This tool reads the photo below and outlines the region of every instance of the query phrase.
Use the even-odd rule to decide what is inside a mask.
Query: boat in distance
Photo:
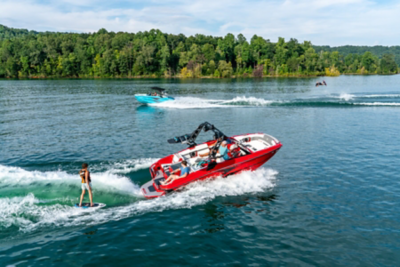
[[[159,197],[171,192],[179,189],[192,182],[218,176],[224,177],[244,171],[248,170],[252,171],[257,169],[269,160],[282,146],[279,140],[269,135],[262,133],[257,133],[237,135],[229,137],[226,136],[212,124],[204,122],[192,133],[176,137],[167,141],[170,143],[178,143],[187,144],[189,147],[176,153],[163,158],[159,160],[150,166],[150,174],[153,179],[141,186],[141,191],[144,196],[149,199]],[[186,161],[190,171],[184,178],[175,179],[170,183],[165,185],[161,184],[175,171],[179,174],[182,161]],[[212,131],[215,139],[196,145],[195,140],[202,130],[206,131]],[[221,144],[227,147],[228,157],[223,157],[218,153]]]
[[[167,94],[166,89],[165,89],[158,87],[152,87],[150,88],[154,91],[147,94],[135,94],[135,99],[136,97],[137,101],[143,104],[152,104],[161,103],[163,102],[175,100],[175,99]]]

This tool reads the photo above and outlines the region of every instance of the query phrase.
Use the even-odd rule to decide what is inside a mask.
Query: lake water
[[[318,265],[379,266],[400,264],[400,87],[400,75],[394,76],[343,76],[335,78],[290,79],[194,80],[0,80],[0,265],[32,266],[131,265],[143,266],[162,265]],[[258,171],[192,184],[182,191],[154,200],[144,200],[138,188],[150,179],[148,168],[154,161],[186,147],[168,144],[166,139],[191,132],[203,121],[211,122],[228,136],[256,132],[265,132],[280,140],[284,147]],[[95,201],[105,203],[107,207],[94,211],[84,211],[72,207],[81,193],[78,172],[82,162],[89,162],[92,175]],[[166,87],[177,101],[153,106],[141,106],[134,98],[135,93],[146,93],[151,86]],[[315,82],[324,79],[329,86],[315,87]],[[205,141],[210,136],[203,134]]]

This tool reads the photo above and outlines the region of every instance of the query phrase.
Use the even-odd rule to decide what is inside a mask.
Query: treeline
[[[369,52],[362,54],[349,54],[345,56],[337,51],[316,51],[310,42],[299,43],[296,39],[285,40],[281,37],[276,44],[255,34],[249,41],[241,34],[237,36],[228,33],[225,37],[198,35],[187,37],[182,34],[176,35],[163,33],[158,30],[134,33],[112,32],[102,29],[95,33],[56,33],[48,32],[40,33],[24,30],[17,30],[1,26],[0,31],[0,77],[136,77],[228,77],[297,76],[338,75],[342,73],[375,74],[393,74],[399,71],[393,55],[385,54],[380,57]]]
[[[0,40],[5,39],[11,39],[16,37],[20,37],[26,35],[34,35],[39,34],[39,32],[33,31],[29,31],[25,29],[17,29],[11,28],[1,25],[0,26]]]
[[[385,54],[390,54],[394,55],[395,60],[398,65],[400,65],[400,46],[356,46],[348,45],[335,47],[325,46],[315,46],[316,45],[313,46],[317,53],[321,51],[325,51],[330,52],[337,51],[341,54],[345,56],[349,54],[355,54],[362,55],[366,52],[370,52],[380,58]]]

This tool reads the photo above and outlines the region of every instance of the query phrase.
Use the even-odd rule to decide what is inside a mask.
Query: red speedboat
[[[282,144],[275,138],[269,135],[262,133],[245,134],[228,137],[208,122],[204,122],[192,134],[188,134],[168,140],[169,143],[181,143],[188,144],[189,147],[181,151],[163,158],[151,165],[150,170],[152,179],[141,187],[141,191],[146,198],[154,198],[162,196],[169,192],[179,189],[192,182],[218,176],[226,176],[238,173],[245,170],[255,170],[261,166],[271,158],[281,148]],[[187,162],[191,172],[184,178],[176,179],[171,183],[163,186],[161,182],[168,178],[173,171],[180,168],[183,160]],[[214,140],[208,141],[201,144],[196,144],[195,140],[202,130],[214,132]],[[228,159],[225,159],[217,152],[223,141],[228,149]],[[209,155],[204,157],[205,153]]]

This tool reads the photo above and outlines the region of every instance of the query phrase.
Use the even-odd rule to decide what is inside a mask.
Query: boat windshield
[[[167,93],[165,92],[150,92],[149,91],[148,96],[156,96],[163,97],[167,96]]]
[[[158,87],[151,87],[152,90],[154,90],[150,92],[149,95],[154,96],[156,96],[163,97],[167,95],[166,90],[166,89]]]

